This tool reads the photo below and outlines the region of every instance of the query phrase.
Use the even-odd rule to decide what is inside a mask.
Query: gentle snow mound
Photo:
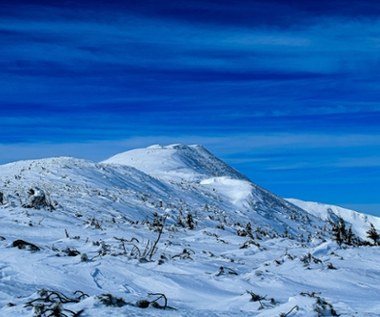
[[[246,205],[248,199],[252,197],[252,192],[254,188],[250,182],[243,180],[233,179],[226,177],[215,177],[204,180],[199,184],[210,187],[229,200],[234,204],[240,207],[242,207]]]

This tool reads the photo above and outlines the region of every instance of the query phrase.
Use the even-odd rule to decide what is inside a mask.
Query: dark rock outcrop
[[[26,208],[41,209],[47,209],[51,211],[56,209],[55,208],[53,204],[50,200],[46,193],[42,190],[36,187],[34,188],[29,189],[28,193],[29,197],[29,202],[22,205],[22,207]]]
[[[34,244],[20,239],[16,240],[12,243],[12,245],[13,247],[17,247],[19,249],[30,250],[28,251],[35,252],[40,251],[40,248]]]

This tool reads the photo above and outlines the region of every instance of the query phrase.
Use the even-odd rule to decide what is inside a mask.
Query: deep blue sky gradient
[[[101,160],[118,152],[159,143],[200,143],[257,183],[283,196],[333,203],[380,215],[380,5],[373,1],[229,1],[225,0],[129,1],[38,1],[2,1],[0,9],[0,124],[2,137],[0,143],[0,163],[23,159],[65,155]]]

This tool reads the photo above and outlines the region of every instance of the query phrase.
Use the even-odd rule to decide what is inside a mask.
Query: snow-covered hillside
[[[318,213],[312,205],[296,201],[287,201],[258,186],[200,146],[171,145],[150,147],[122,153],[100,163],[66,157],[17,162],[0,166],[0,316],[161,316],[332,316],[336,313],[351,316],[377,316],[380,306],[377,301],[380,288],[379,247],[341,247],[331,240],[330,228],[324,206]],[[351,221],[356,230],[364,236],[370,222],[378,226],[377,217],[363,221]],[[365,216],[354,214],[357,219]]]
[[[380,229],[380,218],[370,215],[364,214],[348,209],[338,206],[326,204],[315,202],[308,202],[296,199],[286,199],[291,203],[298,206],[313,215],[324,220],[336,222],[340,216],[349,226],[352,226],[353,231],[359,236],[363,239],[365,239],[367,235],[367,232],[371,224]]]

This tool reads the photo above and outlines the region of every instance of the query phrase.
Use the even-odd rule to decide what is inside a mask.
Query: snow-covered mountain
[[[228,219],[231,223],[242,222],[253,222],[270,230],[281,232],[288,231],[296,236],[308,232],[322,223],[318,219],[310,215],[294,205],[254,184],[241,174],[217,158],[200,145],[175,145],[165,146],[155,145],[147,148],[128,151],[112,157],[101,163],[113,166],[132,166],[141,171],[170,185],[175,193],[173,196],[181,197],[183,201],[187,203],[189,209],[196,211],[199,217],[209,216],[204,212],[204,208],[217,211],[218,216]]]
[[[169,301],[165,314],[172,316],[306,316],[332,316],[334,311],[359,316],[375,316],[380,309],[376,296],[380,290],[378,262],[380,256],[379,247],[342,248],[330,239],[328,219],[333,219],[332,213],[343,216],[364,239],[370,222],[379,227],[378,218],[343,211],[332,206],[321,206],[294,200],[287,201],[253,183],[200,146],[173,145],[157,146],[120,153],[100,163],[66,157],[16,162],[0,166],[0,316],[155,316],[158,308],[165,307],[165,297],[157,294],[164,294]]]
[[[31,198],[28,190],[41,189],[58,208],[70,214],[76,214],[80,210],[91,209],[86,213],[87,217],[95,216],[94,211],[102,210],[102,217],[117,216],[139,221],[151,218],[155,212],[162,214],[167,213],[170,222],[191,213],[197,218],[200,226],[208,226],[210,220],[230,224],[251,222],[268,230],[280,233],[287,231],[295,236],[309,232],[322,224],[319,220],[292,204],[259,187],[199,146],[176,146],[154,147],[127,152],[100,163],[63,157],[32,161],[22,161],[2,166],[1,172],[4,183],[4,200],[11,206],[16,207],[26,205]]]

